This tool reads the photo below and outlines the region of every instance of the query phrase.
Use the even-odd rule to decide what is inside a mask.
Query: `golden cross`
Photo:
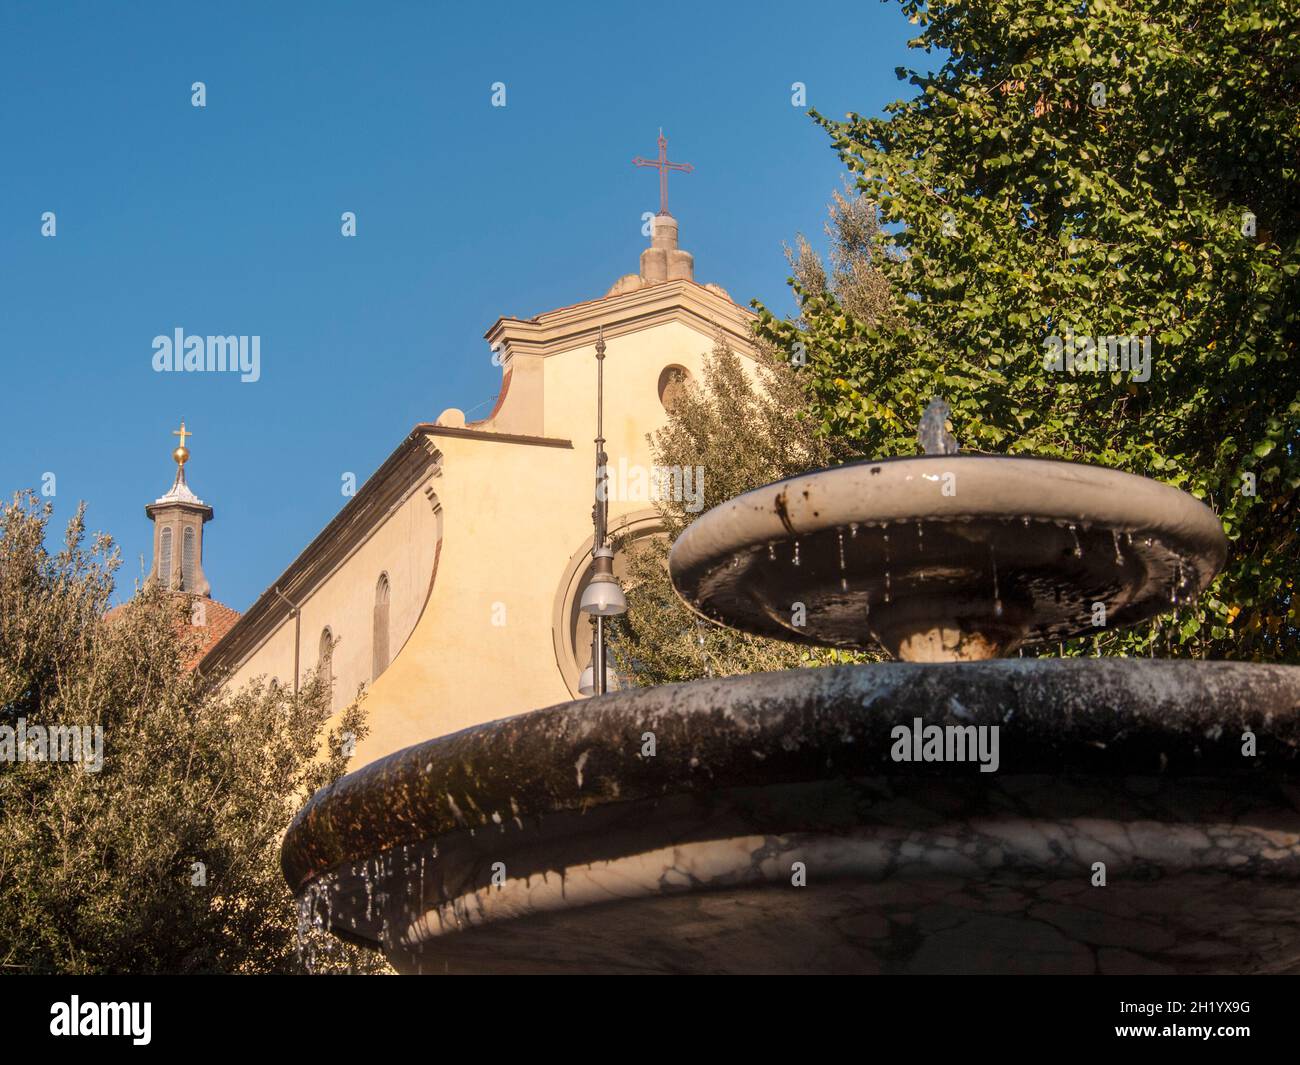
[[[172,435],[176,435],[180,437],[180,447],[184,448],[186,439],[186,438],[195,434],[186,430],[184,420],[182,420],[180,429],[172,432]]]

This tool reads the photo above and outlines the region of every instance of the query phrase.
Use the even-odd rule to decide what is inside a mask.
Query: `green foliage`
[[[1273,0],[1099,0],[1082,5],[1036,0],[984,0],[928,4],[902,0],[902,11],[922,29],[912,46],[943,57],[932,74],[899,70],[918,91],[877,118],[852,115],[840,123],[814,113],[863,193],[878,204],[889,246],[877,260],[894,296],[893,312],[863,322],[833,294],[793,281],[802,309],[797,322],[781,322],[763,310],[760,330],[780,350],[804,343],[810,360],[804,375],[823,432],[852,439],[864,452],[881,456],[915,453],[917,418],[934,394],[949,400],[955,432],[965,451],[1050,456],[1128,470],[1186,489],[1216,509],[1233,544],[1227,569],[1201,600],[1139,633],[1109,634],[1066,653],[1170,653],[1206,657],[1297,658],[1298,490],[1300,479],[1300,353],[1297,349],[1297,277],[1300,273],[1300,25],[1293,2]],[[1044,342],[1068,329],[1081,336],[1152,335],[1152,373],[1145,383],[1122,373],[1052,373],[1044,370]]]
[[[818,434],[806,416],[807,399],[787,363],[762,349],[752,377],[739,356],[721,341],[704,361],[704,382],[681,389],[665,426],[648,437],[654,462],[661,467],[704,467],[704,510],[764,484],[845,458],[848,453],[833,440]],[[698,514],[685,511],[686,501],[665,500],[658,504],[667,535],[638,543],[629,553],[627,584],[629,611],[611,627],[611,648],[620,671],[638,686],[680,682],[706,676],[724,676],[846,660],[841,653],[829,649],[822,651],[752,636],[699,619],[678,596],[668,576],[667,561],[671,543]]]
[[[296,947],[297,915],[279,868],[279,842],[290,819],[311,792],[344,772],[341,733],[365,734],[364,714],[356,702],[344,714],[323,758],[318,755],[330,707],[326,684],[311,678],[299,696],[256,683],[232,694],[216,693],[183,664],[196,647],[187,631],[189,600],[146,585],[127,606],[105,618],[119,557],[106,536],[86,545],[82,510],[69,523],[64,548],[51,556],[43,546],[51,511],[27,494],[0,510],[0,725],[102,727],[104,762],[97,773],[68,762],[0,761],[0,965],[7,972],[152,973],[300,971]],[[359,951],[329,954],[344,969]],[[206,886],[195,885],[195,862],[204,865]]]
[[[888,244],[882,231],[875,203],[847,187],[843,192],[836,190],[828,207],[829,221],[823,226],[829,242],[828,263],[824,262],[803,234],[797,234],[795,249],[786,247],[786,255],[802,290],[808,293],[833,294],[846,313],[861,323],[873,323],[892,314],[894,302],[889,282],[878,266],[880,257],[887,254]]]

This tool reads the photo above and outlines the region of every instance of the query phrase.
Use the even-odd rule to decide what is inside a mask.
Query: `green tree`
[[[889,252],[889,244],[882,230],[876,205],[866,197],[851,189],[847,183],[844,191],[836,190],[828,207],[829,218],[824,227],[829,246],[825,261],[802,233],[797,235],[794,249],[786,246],[786,254],[801,290],[804,294],[833,295],[846,314],[863,324],[874,324],[894,314],[894,301],[889,281],[880,268],[879,259]]]
[[[877,116],[834,121],[814,112],[864,196],[879,205],[888,247],[877,260],[893,297],[893,312],[864,323],[834,293],[794,280],[800,319],[782,322],[763,309],[761,332],[782,351],[803,343],[809,360],[804,376],[823,432],[852,439],[863,451],[882,456],[914,453],[916,420],[932,395],[947,398],[958,437],[967,452],[1038,454],[1128,470],[1181,487],[1215,507],[1233,544],[1227,568],[1206,596],[1146,629],[1076,644],[1072,653],[1170,653],[1209,657],[1296,659],[1300,446],[1300,360],[1297,343],[1300,206],[1300,26],[1293,0],[1091,0],[1086,5],[1043,0],[979,0],[932,4],[901,0],[902,12],[921,29],[911,46],[938,57],[931,71],[898,70],[918,91]],[[1151,336],[1150,380],[1125,372],[1049,373],[1044,356],[1068,330],[1078,336]]]
[[[0,966],[6,972],[298,972],[296,909],[279,869],[279,843],[289,821],[311,792],[343,773],[342,733],[365,734],[364,714],[356,702],[345,712],[322,757],[318,754],[329,713],[327,685],[312,677],[299,696],[257,682],[230,695],[217,692],[183,665],[196,646],[187,634],[188,600],[148,585],[122,610],[105,620],[119,556],[106,536],[87,543],[82,509],[69,523],[63,548],[51,555],[44,546],[51,510],[27,493],[0,510],[0,726],[26,729],[77,726],[103,729],[102,767],[96,772],[67,762],[0,760]],[[373,955],[329,946],[323,968],[375,967]]]
[[[822,430],[814,415],[804,379],[792,371],[791,360],[762,338],[757,338],[755,375],[748,374],[740,357],[721,341],[705,360],[703,381],[683,389],[663,428],[647,437],[655,464],[664,468],[704,468],[704,510],[772,481],[857,457],[852,443]],[[853,656],[831,649],[811,649],[718,627],[694,615],[677,596],[667,573],[667,560],[672,543],[699,513],[687,513],[684,501],[659,501],[666,535],[635,546],[629,557],[628,614],[611,628],[611,646],[622,673],[639,686],[876,657],[878,653]],[[873,204],[849,188],[834,192],[827,211],[828,252],[825,261],[801,233],[786,254],[804,291],[835,297],[864,323],[871,323],[892,312],[892,299],[877,260],[887,249]]]
[[[704,361],[703,382],[680,389],[665,426],[648,437],[654,463],[661,468],[703,468],[703,510],[758,486],[844,458],[846,453],[834,440],[819,433],[807,414],[807,399],[788,363],[761,346],[752,378],[740,357],[722,341]],[[658,501],[666,535],[638,543],[629,553],[627,585],[629,612],[612,627],[611,646],[620,671],[640,687],[707,677],[789,668],[839,657],[833,649],[822,652],[723,628],[698,618],[677,596],[668,574],[667,561],[672,542],[699,514],[686,511],[687,501]]]

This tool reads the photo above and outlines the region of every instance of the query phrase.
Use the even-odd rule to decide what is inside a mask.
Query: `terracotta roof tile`
[[[192,657],[186,661],[186,669],[194,669],[208,650],[223,638],[234,626],[241,616],[239,612],[215,600],[210,599],[205,601],[204,611],[206,624],[200,628],[205,630],[202,641]]]
[[[194,669],[207,651],[223,638],[234,626],[241,616],[239,612],[213,599],[195,600],[203,605],[204,625],[198,626],[183,620],[177,623],[176,630],[178,639],[198,629],[201,638],[195,651],[184,663],[186,669]],[[112,621],[122,616],[132,605],[131,600],[110,608],[104,615],[104,621]]]

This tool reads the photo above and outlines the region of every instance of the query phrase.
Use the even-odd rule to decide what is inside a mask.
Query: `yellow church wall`
[[[389,648],[390,663],[415,626],[415,622],[425,604],[437,548],[437,514],[422,488],[437,481],[432,477],[413,487],[402,503],[336,569],[300,600],[290,591],[288,598],[300,608],[300,680],[317,667],[322,632],[328,627],[337,641],[331,659],[335,707],[345,705],[360,685],[372,683],[375,594],[381,573],[390,577]],[[292,615],[286,616],[266,642],[234,672],[228,684],[234,688],[260,675],[287,685],[293,678],[295,626]]]
[[[547,437],[572,440],[572,450],[458,438],[438,440],[445,459],[438,491],[444,503],[443,549],[430,603],[401,655],[372,687],[366,701],[372,733],[357,749],[356,766],[431,737],[573,698],[558,665],[552,629],[555,599],[569,561],[590,539],[594,481],[595,369],[594,343],[545,359],[545,424]],[[612,467],[622,458],[648,468],[652,461],[645,435],[667,420],[658,395],[658,377],[665,366],[679,364],[700,380],[703,356],[713,348],[713,337],[678,322],[608,339],[605,366],[606,445]],[[651,501],[610,498],[610,526],[622,516],[646,511]]]
[[[661,371],[671,365],[682,365],[697,381],[701,379],[703,358],[713,347],[713,339],[684,324],[671,321],[650,330],[607,338],[604,368],[605,396],[604,428],[608,452],[613,462],[626,455],[630,462],[649,464],[650,458],[644,435],[663,424],[666,416],[657,391]],[[545,422],[547,435],[571,437],[591,445],[595,435],[596,413],[596,365],[594,343],[546,359]]]
[[[322,630],[328,626],[334,637],[335,719],[363,683],[371,733],[356,747],[353,768],[430,737],[575,698],[578,671],[589,653],[585,633],[573,634],[572,603],[584,583],[592,537],[597,330],[604,334],[604,429],[611,473],[610,530],[652,534],[657,527],[654,500],[646,496],[653,461],[646,436],[667,421],[659,386],[664,369],[679,365],[697,382],[719,334],[747,356],[751,316],[717,289],[684,278],[656,284],[642,272],[620,280],[608,296],[525,319],[500,318],[486,337],[502,358],[504,393],[491,417],[467,427],[460,411],[446,410],[435,425],[421,424],[280,579],[280,588],[300,609],[300,673],[316,668]],[[285,683],[293,676],[294,616],[268,591],[205,660],[204,667],[230,669],[229,686],[263,675]],[[375,587],[382,571],[390,576],[390,665],[372,678]]]
[[[231,688],[239,688],[258,677],[282,686],[292,684],[294,653],[294,628],[292,622],[287,625],[281,625],[248,661],[233,673],[228,683]],[[314,651],[310,662],[315,663]]]
[[[568,559],[567,525],[559,515],[575,500],[564,481],[581,473],[583,466],[574,450],[458,439],[445,442],[442,488],[444,526],[438,576],[426,611],[401,654],[374,685],[366,702],[373,734],[357,749],[357,765],[427,738],[525,709],[536,699],[543,705],[569,698],[551,653],[550,620],[553,591],[549,562],[559,553]]]

